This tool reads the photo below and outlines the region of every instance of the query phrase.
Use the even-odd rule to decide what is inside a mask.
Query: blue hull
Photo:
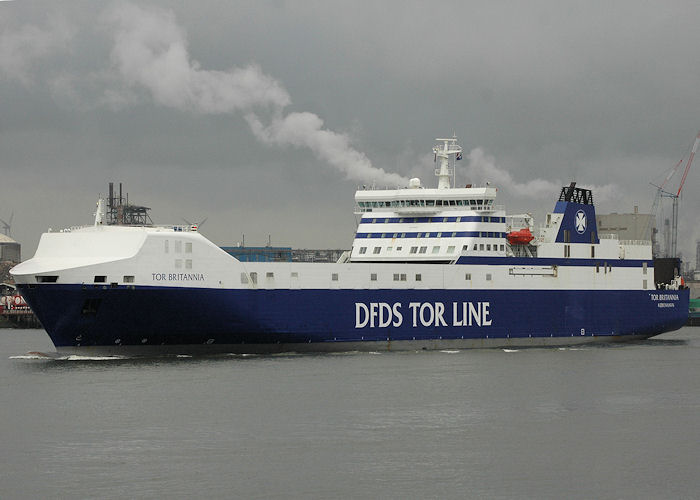
[[[465,341],[488,340],[485,346],[510,345],[532,345],[532,339],[542,339],[539,345],[577,343],[591,341],[646,338],[682,327],[688,319],[689,290],[660,291],[630,290],[608,291],[550,290],[236,290],[148,287],[104,287],[52,284],[20,285],[21,291],[58,349],[90,347],[205,346],[213,350],[245,352],[249,345],[251,351],[280,351],[281,347],[305,345],[308,350],[345,350],[349,346],[414,342],[418,345],[436,341]]]

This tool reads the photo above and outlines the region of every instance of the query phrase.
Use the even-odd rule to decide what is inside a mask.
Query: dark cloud
[[[338,3],[334,2],[180,2],[142,4],[81,2],[0,3],[0,218],[16,210],[14,233],[30,255],[43,229],[90,222],[97,193],[105,191],[108,180],[123,180],[134,200],[152,206],[159,222],[209,218],[204,231],[219,244],[233,243],[245,232],[247,241],[263,243],[271,233],[274,242],[296,246],[348,247],[354,227],[352,191],[363,176],[353,165],[403,177],[417,176],[432,184],[432,138],[456,133],[469,155],[457,176],[502,183],[501,198],[511,212],[551,210],[558,185],[572,180],[597,187],[600,211],[648,210],[654,194],[649,182],[656,180],[688,150],[698,128],[700,68],[696,64],[700,35],[695,27],[700,8],[694,1],[644,5],[637,2],[439,2]],[[700,205],[692,194],[700,187],[700,178],[691,171],[681,205],[680,249],[691,257],[700,232],[695,221]]]

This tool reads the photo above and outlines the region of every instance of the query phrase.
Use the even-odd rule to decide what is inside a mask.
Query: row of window
[[[473,244],[473,251],[505,251],[505,244],[486,244],[482,243],[478,244]],[[428,247],[426,246],[410,246],[409,249],[409,254],[426,254]],[[403,251],[403,246],[398,246],[395,248],[391,246],[386,247],[386,253]],[[455,245],[451,245],[447,247],[446,253],[451,254],[455,253]],[[381,254],[383,247],[373,247],[373,255]],[[441,247],[439,246],[433,246],[431,252],[433,254],[439,254]],[[359,255],[366,255],[368,247],[359,247]],[[467,244],[462,246],[462,251],[466,251],[469,249]]]
[[[49,276],[45,275],[39,275],[35,277],[36,281],[40,283],[54,283],[58,281],[58,276],[56,275]],[[107,275],[95,275],[93,278],[93,283],[107,283]],[[134,283],[134,275],[123,275],[123,283]]]
[[[251,281],[254,285],[258,283],[257,272],[246,273],[244,271],[240,276],[242,284],[247,284]],[[393,273],[393,281],[407,282],[407,273]],[[338,273],[331,273],[331,281],[338,281],[339,277]],[[370,273],[370,281],[377,281],[378,277],[377,273]],[[415,273],[415,281],[419,282],[422,281],[422,273]],[[266,272],[266,279],[274,279],[274,272]],[[465,273],[465,281],[471,281],[472,277],[471,273]],[[491,281],[492,277],[491,273],[487,273],[485,276],[487,281]],[[291,272],[291,278],[298,278],[298,272]],[[127,277],[125,275],[125,283]]]
[[[357,203],[360,208],[373,208],[396,207],[423,207],[446,206],[453,206],[486,207],[493,205],[493,199],[471,199],[467,200],[395,200],[373,201],[361,201]]]
[[[409,254],[414,254],[418,253],[423,254],[427,253],[427,246],[423,246],[419,248],[418,246],[414,246],[409,249]],[[455,245],[451,245],[447,247],[446,253],[451,254],[455,252]],[[439,254],[441,247],[439,246],[432,246],[432,254]],[[374,255],[381,253],[383,247],[374,247],[373,250]],[[367,247],[360,247],[359,254],[363,255],[367,253]],[[386,248],[386,252],[392,252],[395,248],[390,246]],[[397,246],[395,250],[397,252],[401,252],[404,248],[401,246]]]
[[[361,223],[429,223],[452,222],[480,222],[503,223],[507,222],[505,217],[477,216],[462,216],[460,217],[394,217],[362,218]]]
[[[356,233],[356,238],[366,238],[370,239],[389,238],[417,238],[466,237],[502,238],[506,238],[506,232],[470,231],[457,231],[455,232],[419,232],[373,233]]]
[[[174,253],[182,253],[183,245],[181,240],[174,240]],[[192,253],[192,242],[185,242],[184,249],[184,253]],[[164,240],[164,253],[169,253],[170,249],[170,240]]]

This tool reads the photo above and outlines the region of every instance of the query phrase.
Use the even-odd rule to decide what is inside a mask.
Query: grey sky
[[[700,126],[699,5],[695,2],[381,2],[138,2],[17,2],[0,2],[0,219],[15,211],[13,236],[23,244],[24,258],[31,256],[43,230],[91,222],[97,194],[105,193],[108,181],[123,182],[132,201],[153,207],[153,219],[162,223],[208,218],[203,233],[219,244],[234,244],[245,234],[247,244],[264,244],[271,233],[273,243],[298,247],[349,247],[354,230],[353,195],[357,184],[419,176],[427,185],[435,184],[431,150],[434,138],[455,132],[467,152],[457,175],[460,183],[494,181],[509,212],[533,211],[537,217],[552,209],[560,184],[574,180],[594,187],[599,212],[649,210],[654,193],[648,182],[659,182],[688,149]],[[698,164],[689,175],[681,208],[679,248],[693,260],[700,208]]]

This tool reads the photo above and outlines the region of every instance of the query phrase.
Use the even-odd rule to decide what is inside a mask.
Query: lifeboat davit
[[[508,240],[511,245],[525,245],[531,242],[534,238],[534,237],[528,227],[517,231],[510,232],[506,236]]]

